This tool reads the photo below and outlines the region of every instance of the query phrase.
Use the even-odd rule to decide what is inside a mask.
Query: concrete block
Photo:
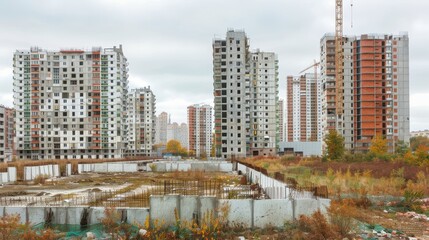
[[[68,207],[52,207],[53,217],[52,223],[55,224],[68,224]]]
[[[209,213],[213,214],[215,218],[216,217],[219,215],[217,215],[218,201],[216,197],[210,196],[201,196],[199,199],[200,203],[199,210],[199,215],[201,220],[203,217]]]
[[[61,176],[60,175],[60,172],[59,165],[55,164],[57,165],[53,165],[52,167],[53,173],[52,171],[52,176],[57,177]]]
[[[319,203],[317,199],[305,198],[307,199],[295,199],[294,202],[294,218],[297,219],[298,219],[300,215],[310,215],[316,211],[317,211],[319,207]]]
[[[189,163],[180,163],[178,166],[178,170],[181,171],[187,171],[191,170],[191,164]]]
[[[159,221],[164,223],[164,226],[168,226],[174,224],[175,222],[175,216],[174,212],[175,210],[180,211],[179,206],[180,208],[179,200],[180,202],[180,196],[178,195],[167,195],[163,196],[150,196],[150,213],[151,219],[152,221],[156,219]]]
[[[232,163],[219,163],[219,171],[224,172],[231,172],[233,168],[233,167]]]
[[[4,211],[4,215],[19,215],[20,217],[20,222],[21,224],[25,224],[27,221],[27,211],[25,206],[7,206],[9,207],[5,207]]]
[[[166,170],[166,163],[156,163],[156,171],[159,172],[165,172]]]
[[[3,217],[5,212],[5,207],[4,206],[0,206],[0,217]]]
[[[138,225],[144,225],[146,219],[150,217],[150,209],[148,208],[131,208],[127,209],[127,219],[129,224]]]
[[[94,172],[100,172],[104,173],[108,171],[108,168],[107,163],[96,163],[98,164],[94,164]]]
[[[1,178],[0,182],[3,183],[8,183],[9,181],[9,177],[7,172],[2,172],[4,173],[0,173],[0,178]]]
[[[123,171],[126,172],[137,172],[138,170],[138,164],[134,163],[124,163],[123,166]]]
[[[35,225],[40,223],[44,223],[45,221],[45,207],[31,207],[31,206],[27,208],[28,214],[28,220],[31,225]],[[49,209],[48,207],[47,209]]]
[[[79,225],[83,214],[84,207],[68,207],[67,211],[67,220],[66,218],[67,224],[74,224]]]
[[[107,172],[123,172],[123,164],[121,163],[107,163]]]
[[[103,207],[92,207],[90,210],[89,223],[90,225],[100,223],[101,219],[103,219],[105,216],[105,208]]]
[[[199,212],[199,200],[198,196],[188,195],[181,195],[180,198],[180,219],[187,222],[191,223],[193,219],[197,218],[201,219],[201,216],[198,216]]]
[[[251,199],[220,199],[219,202],[219,208],[221,208],[221,206],[225,204],[229,205],[228,221],[230,226],[240,226],[245,228],[249,228],[253,227],[252,224],[252,218],[253,200]],[[220,210],[219,215],[222,216],[222,212]]]
[[[31,180],[31,168],[29,167],[24,167],[24,180],[28,181]]]
[[[267,199],[265,200],[254,200],[253,205],[253,223],[254,227],[263,228],[270,226],[281,227],[283,226],[285,221],[289,221],[293,220],[293,214],[292,201],[285,199]]]
[[[205,166],[204,163],[191,163],[191,170],[196,171],[201,171],[205,170]]]
[[[16,167],[8,167],[9,182],[16,182],[17,178],[17,172]]]
[[[66,167],[66,174],[67,176],[71,176],[72,174],[72,165],[71,164],[67,164]]]
[[[316,199],[318,200],[318,205],[320,210],[322,214],[327,214],[327,208],[329,208],[331,203],[331,199],[321,198]]]

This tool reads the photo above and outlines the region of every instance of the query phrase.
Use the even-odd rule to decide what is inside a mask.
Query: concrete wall
[[[163,162],[158,162],[150,163],[156,166],[156,172],[182,171],[209,171],[232,172],[232,163],[224,161],[161,161]],[[151,171],[150,166],[146,171]]]
[[[78,164],[78,173],[91,172],[107,173],[108,172],[137,172],[139,168],[138,163],[118,162],[114,162],[110,163],[104,163],[84,164]]]
[[[330,199],[297,199],[293,200],[285,199],[267,199],[263,200],[243,199],[217,199],[213,197],[185,196],[175,195],[167,195],[163,196],[150,196],[150,208],[117,208],[117,211],[126,213],[127,217],[127,222],[131,224],[143,224],[148,217],[152,222],[156,219],[165,226],[174,224],[176,220],[175,217],[175,209],[182,221],[190,222],[193,220],[201,222],[206,214],[211,214],[215,217],[225,217],[230,226],[241,226],[247,228],[257,227],[262,228],[270,226],[281,227],[287,221],[299,218],[300,215],[309,215],[320,209],[322,213],[326,213],[326,209],[330,204]],[[52,223],[57,224],[75,224],[79,225],[83,215],[84,209],[88,207],[88,220],[89,224],[94,224],[99,223],[101,219],[105,217],[104,207],[89,207],[81,206],[59,207],[13,206],[0,207],[0,216],[7,214],[18,214],[21,218],[20,223],[26,223],[37,224],[45,221],[48,211],[52,210],[53,216]],[[225,212],[221,210],[225,206],[229,207],[229,211]]]
[[[0,175],[0,184],[12,183],[16,181],[16,168],[14,167],[8,167],[7,170],[7,172],[1,172]]]
[[[28,181],[32,181],[33,180],[39,175],[46,175],[50,177],[58,177],[60,176],[60,172],[59,167],[57,164],[53,165],[54,164],[48,164],[50,165],[32,166],[25,166],[24,169],[24,180]]]

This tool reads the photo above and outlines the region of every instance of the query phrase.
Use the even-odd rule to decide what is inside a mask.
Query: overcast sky
[[[0,0],[0,100],[4,105],[12,106],[12,64],[13,52],[17,49],[28,49],[32,46],[38,46],[44,49],[55,50],[66,48],[80,48],[89,49],[93,46],[109,47],[122,44],[129,62],[130,88],[150,86],[157,98],[157,115],[163,111],[170,113],[173,122],[186,122],[186,106],[197,103],[208,103],[213,105],[212,54],[211,41],[216,37],[225,37],[227,29],[244,29],[250,39],[250,48],[276,52],[279,59],[280,85],[280,97],[285,99],[285,80],[287,75],[296,75],[302,70],[312,64],[313,59],[319,59],[319,49],[320,39],[325,33],[334,31],[334,0],[151,0]],[[408,32],[410,40],[410,80],[411,130],[429,129],[429,82],[427,78],[429,67],[429,13],[429,1],[421,0],[356,0],[351,14],[350,0],[344,0],[344,35],[359,35],[363,33],[381,33],[398,34],[403,31]],[[351,25],[351,15],[353,15],[353,29]]]

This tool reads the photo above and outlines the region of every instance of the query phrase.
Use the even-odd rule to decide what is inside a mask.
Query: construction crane
[[[336,112],[337,116],[341,116],[343,113],[343,58],[344,60],[343,51],[343,0],[336,0],[335,9],[335,67],[336,71],[335,75],[336,95]]]
[[[314,67],[314,73],[316,81],[317,81],[317,68],[320,64],[320,62],[318,62],[315,60],[314,59],[314,64],[313,64],[310,66],[306,68],[300,72],[298,73],[300,74],[304,72],[313,67]]]

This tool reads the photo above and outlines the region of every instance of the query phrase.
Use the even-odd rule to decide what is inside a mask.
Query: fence
[[[149,199],[151,195],[161,195],[178,194],[186,196],[210,196],[222,199],[264,199],[264,192],[256,185],[245,185],[233,186],[227,185],[218,180],[164,180],[154,182],[150,185],[135,189],[130,190],[126,188],[124,189],[104,191],[95,189],[89,190],[85,193],[69,194],[59,194],[52,196],[41,194],[41,196],[9,196],[0,198],[0,206],[85,206],[104,207],[108,206],[113,207],[149,207]]]
[[[249,164],[237,162],[236,168],[239,173],[245,174],[249,182],[258,184],[268,196],[272,199],[286,199],[291,198],[295,199],[304,198],[312,198],[319,197],[328,198],[328,191],[326,186],[297,186],[296,182],[289,179],[288,183],[284,183],[284,175],[280,173],[276,173],[274,178],[269,177],[266,169],[256,168],[258,169],[253,169],[251,165]]]

